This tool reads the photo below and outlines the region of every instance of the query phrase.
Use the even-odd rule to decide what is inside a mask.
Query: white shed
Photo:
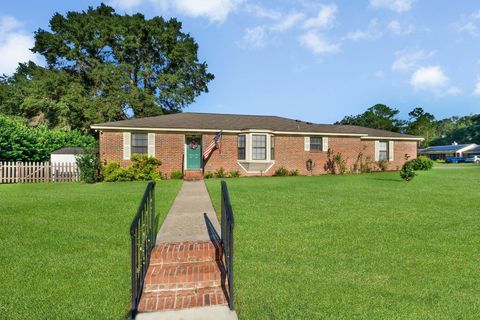
[[[76,156],[84,153],[84,149],[79,147],[67,147],[56,150],[50,153],[50,162],[53,163],[69,163],[76,164]]]

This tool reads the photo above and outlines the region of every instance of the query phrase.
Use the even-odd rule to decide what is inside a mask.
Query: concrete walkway
[[[166,242],[170,243],[175,242],[197,241],[214,240],[220,233],[220,228],[218,220],[207,190],[204,181],[184,181],[182,186],[157,236],[156,244]],[[213,231],[215,230],[217,235]]]

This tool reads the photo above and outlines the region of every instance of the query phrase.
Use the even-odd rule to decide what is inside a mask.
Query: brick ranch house
[[[100,157],[103,162],[117,161],[123,166],[129,165],[131,154],[135,153],[146,154],[159,158],[162,162],[160,169],[164,177],[169,178],[172,171],[181,171],[187,176],[200,178],[207,172],[213,172],[222,167],[227,171],[238,170],[243,176],[266,175],[273,175],[276,169],[284,167],[290,170],[298,170],[301,175],[326,173],[324,166],[327,161],[327,152],[329,148],[335,153],[341,153],[349,169],[353,167],[360,153],[374,161],[384,160],[388,161],[388,170],[396,170],[403,165],[406,153],[412,159],[417,157],[417,148],[421,137],[387,131],[347,125],[339,125],[317,124],[274,116],[239,115],[196,113],[180,113],[174,114],[105,123],[92,125],[91,128],[99,131],[100,149]],[[216,149],[204,160],[201,153],[222,129],[222,134]],[[307,169],[308,160],[313,164],[313,168]]]

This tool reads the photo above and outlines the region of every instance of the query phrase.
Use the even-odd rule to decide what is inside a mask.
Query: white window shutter
[[[130,160],[131,152],[131,133],[129,132],[124,132],[123,135],[123,159],[126,160]]]
[[[310,137],[304,137],[304,151],[310,151]]]
[[[379,161],[379,145],[380,143],[377,139],[375,142],[375,147],[374,151],[375,161]]]
[[[148,133],[148,155],[154,157],[155,157],[155,133]]]
[[[328,144],[328,137],[322,137],[322,151],[327,152],[329,147]]]
[[[394,141],[389,141],[389,161],[394,161]]]

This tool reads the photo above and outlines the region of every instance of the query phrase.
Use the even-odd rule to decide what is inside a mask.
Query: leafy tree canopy
[[[367,109],[364,113],[354,116],[346,116],[340,121],[336,124],[349,125],[354,125],[397,132],[401,132],[403,125],[403,121],[398,119],[399,110],[391,108],[386,105],[382,104],[377,104]]]
[[[30,127],[23,121],[0,114],[0,161],[48,161],[50,157],[51,152],[64,147],[97,147],[97,141],[90,135],[86,135],[76,130],[72,130],[67,132],[60,130],[49,130],[44,124],[34,128]]]
[[[362,126],[377,129],[381,129],[421,136],[425,139],[421,144],[421,146],[452,144],[455,141],[459,143],[475,143],[480,144],[480,115],[473,115],[461,117],[454,117],[438,120],[436,120],[433,114],[426,112],[423,108],[417,107],[408,113],[409,118],[406,122],[398,118],[399,111],[382,104],[378,104],[371,107],[361,114],[354,116],[347,116],[335,124],[345,124]]]
[[[215,77],[207,69],[207,64],[198,60],[198,45],[190,35],[182,31],[182,24],[175,19],[165,20],[161,17],[146,19],[142,14],[126,15],[119,15],[109,6],[102,4],[96,8],[90,7],[87,11],[77,12],[69,12],[64,15],[57,13],[50,20],[50,31],[39,29],[35,34],[35,44],[32,50],[44,56],[48,66],[44,68],[31,63],[22,64],[12,77],[4,77],[1,82],[0,111],[10,114],[23,116],[35,123],[45,123],[52,128],[77,128],[87,130],[91,123],[126,119],[131,116],[140,117],[180,111],[203,92],[208,92],[207,84]]]

